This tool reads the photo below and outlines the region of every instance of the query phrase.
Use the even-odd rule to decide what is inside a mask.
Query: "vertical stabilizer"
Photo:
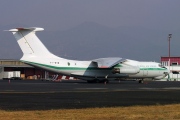
[[[42,31],[45,29],[41,28],[18,28],[14,29],[10,29],[9,31],[12,32],[16,39],[24,55],[33,55],[50,57],[54,56],[56,56],[49,52],[49,51],[39,39],[36,35],[35,33],[38,31]]]

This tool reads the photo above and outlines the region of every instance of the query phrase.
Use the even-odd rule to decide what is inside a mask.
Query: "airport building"
[[[50,75],[56,74],[54,73],[48,72],[44,70],[36,68],[33,67],[18,60],[6,60],[2,59],[4,60],[0,60],[0,79],[5,79],[15,77],[19,77],[23,79],[48,79]]]
[[[11,60],[1,59],[0,62],[0,79],[4,79],[17,78],[33,80],[41,79],[44,80],[44,79],[47,80],[58,80],[62,79],[67,80],[76,80],[76,78],[72,77],[59,75],[56,73],[51,72],[31,66],[22,62],[18,60]]]
[[[161,57],[161,64],[166,67],[170,70],[170,75],[169,73],[170,77],[169,75],[171,81],[172,79],[173,81],[176,80],[177,81],[178,80],[179,82],[180,78],[179,74],[180,70],[180,57]]]

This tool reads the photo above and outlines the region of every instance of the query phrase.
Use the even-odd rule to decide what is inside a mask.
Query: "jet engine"
[[[118,68],[120,67],[116,68],[115,67],[112,71],[113,74],[136,74],[140,72],[140,68],[135,66],[126,66],[122,67]]]

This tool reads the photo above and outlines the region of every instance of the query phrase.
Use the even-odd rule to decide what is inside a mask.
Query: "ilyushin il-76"
[[[164,78],[165,77],[169,74],[169,70],[167,68],[156,62],[144,62],[127,59],[126,59],[119,57],[112,57],[102,58],[86,61],[71,60],[60,57],[55,55],[50,52],[36,35],[37,30],[38,31],[42,31],[45,29],[36,27],[31,27],[33,28],[18,28],[7,30],[11,32],[12,32],[18,43],[23,53],[23,57],[19,60],[21,61],[32,66],[33,66],[60,74],[60,75],[64,75],[78,78],[82,80],[86,80],[88,82],[108,82],[109,80],[126,79],[138,79],[140,83],[141,82],[145,79],[159,80]]]

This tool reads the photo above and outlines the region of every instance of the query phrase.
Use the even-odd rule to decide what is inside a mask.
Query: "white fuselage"
[[[112,68],[97,68],[92,62],[93,61],[84,61],[70,60],[57,57],[58,58],[48,58],[44,57],[44,58],[37,56],[24,56],[21,60],[26,63],[31,65],[34,66],[51,71],[64,75],[71,76],[78,78],[80,78],[86,80],[100,79],[101,80],[106,79],[127,78],[131,78],[142,79],[147,78],[156,79],[160,79],[164,78],[167,74],[164,74],[169,72],[167,68],[161,67],[159,63],[153,62],[141,62],[127,59],[125,62],[121,63],[120,63]],[[140,70],[136,73],[128,73],[124,73],[118,74],[120,73],[113,74],[112,69],[113,71],[113,68],[120,68],[120,69],[128,65],[133,66],[140,68],[138,69]]]

